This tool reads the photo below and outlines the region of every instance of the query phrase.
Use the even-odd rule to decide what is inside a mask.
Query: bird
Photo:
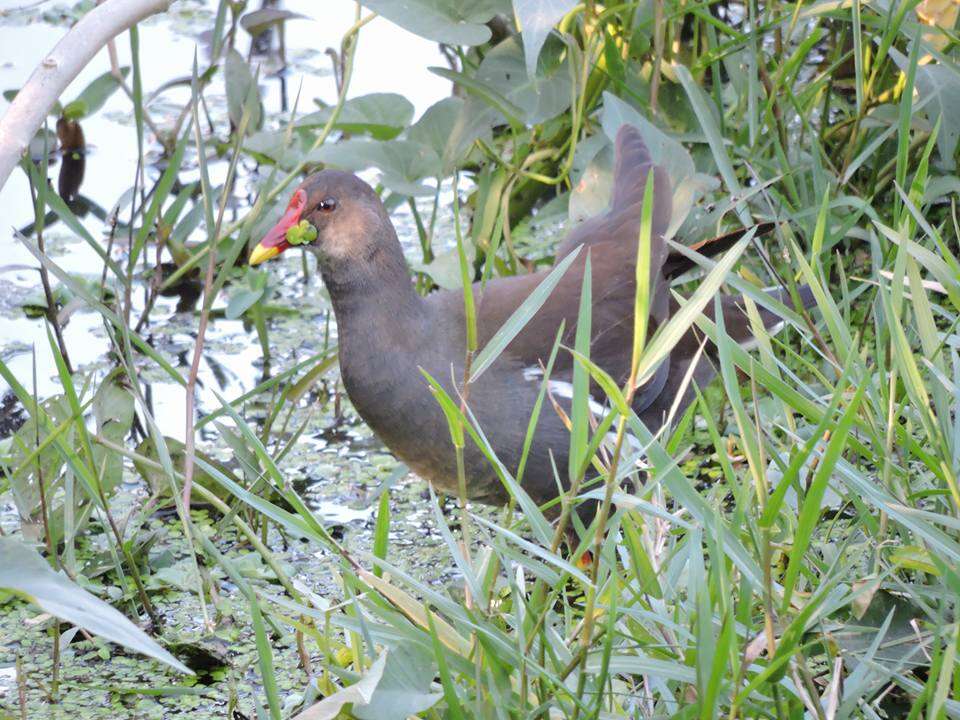
[[[584,273],[589,256],[592,290],[590,360],[623,386],[631,371],[636,283],[636,258],[646,184],[653,179],[648,337],[680,308],[670,289],[671,281],[695,267],[688,256],[669,249],[665,236],[672,212],[671,182],[663,167],[653,162],[639,130],[625,123],[616,134],[612,192],[607,210],[575,226],[556,249],[555,264],[577,253],[545,302],[488,368],[464,390],[462,384],[467,358],[467,322],[463,290],[439,290],[423,296],[416,292],[396,232],[379,195],[365,182],[351,173],[327,168],[310,175],[297,187],[283,216],[253,250],[248,261],[254,266],[298,244],[316,255],[338,325],[340,377],[358,415],[402,462],[442,493],[459,496],[458,460],[445,413],[427,376],[459,404],[461,398],[503,470],[515,475],[523,457],[529,422],[543,382],[544,370],[562,325],[562,347],[573,347]],[[556,409],[545,406],[539,415],[523,469],[520,486],[535,503],[549,507],[568,484],[570,433],[567,423],[576,357],[561,349],[555,356],[547,384]],[[716,374],[716,351],[694,324],[632,398],[632,409],[652,433],[663,427],[671,410],[681,414],[695,396],[692,379],[701,388]],[[494,278],[473,285],[478,347],[483,348],[552,269],[546,267],[537,272]],[[483,449],[467,440],[461,457],[467,500],[492,505],[506,504],[511,494]],[[728,336],[746,345],[754,339],[741,297],[724,295],[720,302]],[[693,247],[705,256],[723,252],[742,235],[740,231]],[[763,325],[772,331],[783,318],[761,307]],[[767,292],[780,303],[790,302],[787,289],[781,286]],[[812,295],[805,285],[799,292],[802,305],[812,305]],[[591,407],[604,406],[594,386]],[[713,319],[712,303],[703,312]]]

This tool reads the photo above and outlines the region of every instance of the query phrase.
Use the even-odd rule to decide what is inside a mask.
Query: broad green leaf
[[[489,136],[492,127],[496,124],[496,113],[476,98],[463,99],[453,96],[439,101],[427,109],[423,115],[406,133],[407,138],[428,148],[438,160],[430,166],[429,172],[435,176],[446,176],[465,159],[476,139]]]
[[[334,720],[346,706],[352,703],[355,707],[369,703],[384,673],[387,655],[384,651],[373,663],[363,676],[356,682],[332,694],[298,714],[292,720]]]
[[[412,643],[404,643],[392,648],[388,653],[381,679],[367,703],[354,705],[351,713],[361,720],[404,720],[409,717],[419,715],[433,706],[443,697],[443,693],[431,692],[432,683],[436,672],[436,664],[430,654]]]
[[[573,162],[571,173],[573,184],[568,205],[568,226],[571,230],[574,225],[604,212],[608,209],[612,188],[612,180],[614,161],[613,143],[602,133],[598,133],[578,143]]]
[[[240,25],[249,33],[253,36],[260,35],[274,25],[278,25],[293,19],[309,19],[301,14],[287,10],[269,7],[263,8],[247,13],[240,20]]]
[[[110,72],[106,72],[90,83],[80,94],[76,99],[64,107],[63,114],[70,119],[78,119],[90,116],[100,110],[109,98],[120,86],[120,81]],[[120,69],[121,76],[126,78],[130,71],[130,67],[124,67]],[[76,114],[77,109],[81,112]]]
[[[960,137],[960,70],[955,66],[951,67],[938,63],[917,65],[915,83],[919,101],[913,104],[914,111],[923,106],[931,125],[935,125],[939,117],[941,125],[937,140],[941,162],[947,170],[955,169],[955,153]],[[889,50],[890,56],[901,70],[905,73],[910,69],[910,59],[891,46]]]
[[[227,53],[224,65],[224,79],[226,90],[229,117],[234,128],[239,128],[247,100],[250,96],[254,105],[251,109],[250,115],[247,125],[247,135],[260,127],[262,118],[262,108],[259,97],[259,92],[254,86],[255,80],[248,64],[236,50],[232,49]]]
[[[269,275],[265,272],[253,270],[247,270],[247,285],[239,285],[231,292],[230,297],[225,313],[227,319],[238,319],[257,302],[261,302],[266,295]]]
[[[487,53],[473,77],[478,84],[485,86],[504,98],[521,112],[520,119],[528,125],[538,124],[557,116],[569,107],[571,99],[571,81],[565,45],[557,39],[544,45],[537,72],[531,75],[527,74],[521,42],[517,37],[510,37],[500,43]]]
[[[430,263],[421,263],[417,262],[411,263],[411,270],[428,274],[439,287],[450,290],[460,289],[462,285],[462,280],[458,250],[454,248],[437,254]],[[464,242],[468,263],[472,267],[476,254],[476,248],[472,242]]]
[[[402,195],[414,196],[434,194],[434,189],[422,182],[425,178],[435,176],[431,171],[436,165],[436,157],[430,149],[419,143],[399,138],[388,141],[378,141],[356,138],[336,143],[326,144],[310,153],[310,160],[354,172],[374,166],[382,172],[381,182],[389,189]]]
[[[455,0],[407,0],[400,2],[393,0],[361,0],[364,6],[403,28],[415,34],[430,40],[451,45],[481,45],[491,38],[490,30],[485,25],[496,13],[509,12],[509,3],[505,0],[478,0],[466,3]]]
[[[613,142],[621,125],[630,124],[639,130],[650,153],[653,162],[663,167],[669,176],[673,193],[673,211],[665,237],[672,237],[684,222],[699,198],[716,183],[715,178],[697,172],[692,157],[682,144],[671,137],[654,125],[630,105],[610,92],[604,92],[601,118],[604,134]],[[612,153],[609,154],[609,167],[612,173]],[[596,181],[591,177],[588,182]]]
[[[685,90],[700,122],[718,168],[729,192],[736,197],[741,197],[743,193],[727,152],[717,119],[715,105],[709,101],[703,90],[693,79],[689,71],[685,66],[674,63],[673,68]],[[752,222],[749,210],[745,205],[741,204],[736,207],[737,214],[744,226],[749,226]]]
[[[955,154],[960,138],[960,74],[956,67],[952,68],[937,64],[925,64],[917,68],[916,85],[921,101],[930,100],[925,106],[927,114],[932,124],[936,124],[938,118],[941,124],[936,140],[942,166],[950,171],[956,169]]]
[[[413,104],[403,96],[395,93],[374,93],[346,100],[333,128],[352,134],[365,133],[378,140],[389,140],[396,136],[411,123],[414,112]],[[333,110],[331,106],[306,115],[297,119],[295,127],[323,127],[328,122]]]
[[[512,4],[518,27],[522,34],[525,62],[528,76],[533,77],[536,72],[539,54],[553,26],[576,5],[576,0],[513,0]]]
[[[447,176],[464,158],[475,140],[490,131],[494,118],[488,108],[453,96],[437,102],[426,111],[423,116],[400,137],[384,141],[353,138],[336,143],[327,143],[309,154],[310,162],[320,162],[356,172],[373,166],[382,171],[381,183],[389,189],[404,196],[434,195],[436,189],[425,184],[424,180]]]
[[[134,399],[129,389],[121,383],[119,374],[113,373],[99,387],[93,398],[93,409],[98,434],[115,443],[122,445],[132,426],[134,415]],[[101,483],[107,495],[122,481],[123,459],[116,453],[98,446],[93,449],[93,453]]]
[[[192,671],[180,662],[118,611],[71,581],[65,576],[52,570],[46,561],[33,549],[9,537],[0,537],[0,588],[10,591],[36,605],[46,612],[60,619],[78,626],[93,634],[160,661],[182,673],[193,675]]]

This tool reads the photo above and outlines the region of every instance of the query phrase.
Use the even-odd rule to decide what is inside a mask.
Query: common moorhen
[[[317,232],[305,246],[317,256],[339,327],[339,359],[344,385],[359,414],[394,453],[438,489],[457,495],[457,464],[446,418],[421,371],[425,370],[455,399],[463,376],[466,352],[465,314],[462,291],[437,291],[423,298],[415,291],[395,230],[378,195],[363,181],[349,173],[328,169],[309,176],[295,192],[284,216],[252,252],[250,264],[260,263],[291,247],[289,230]],[[625,124],[617,134],[612,197],[607,211],[576,226],[557,250],[558,260],[580,246],[584,246],[544,304],[492,365],[470,386],[467,404],[501,463],[512,473],[518,468],[530,417],[542,382],[542,365],[548,361],[561,322],[565,323],[564,345],[573,346],[585,262],[589,253],[592,267],[591,359],[622,384],[629,375],[632,345],[636,255],[645,185],[650,172],[654,180],[653,234],[651,252],[650,336],[679,308],[668,287],[671,279],[694,267],[686,256],[669,252],[663,235],[671,216],[672,195],[665,169],[653,164],[638,130]],[[678,399],[691,362],[697,358],[703,335],[693,326],[634,397],[633,408],[651,432],[661,427],[674,402],[681,413],[694,396],[689,384]],[[542,504],[558,496],[558,482],[567,479],[569,433],[560,414],[546,408],[540,415],[521,483],[532,499]],[[481,349],[543,279],[548,270],[498,279],[474,285],[478,344]],[[507,492],[488,460],[470,441],[465,451],[466,490],[472,500],[495,504],[507,501]],[[571,396],[574,356],[563,350],[556,355],[548,387],[560,403]],[[721,298],[727,333],[739,343],[752,339],[748,320],[736,297]],[[691,376],[702,387],[715,373],[709,345]],[[760,311],[765,326],[773,327],[781,318],[766,309]],[[714,254],[730,242],[698,247],[701,253]],[[771,295],[785,303],[789,294],[782,288]],[[810,293],[804,288],[804,303],[809,303]]]

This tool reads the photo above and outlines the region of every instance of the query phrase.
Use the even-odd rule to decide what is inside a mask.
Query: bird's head
[[[278,255],[290,248],[299,245],[315,253],[322,264],[326,265],[339,261],[364,260],[376,244],[385,222],[389,226],[389,220],[378,196],[368,184],[351,173],[328,169],[315,173],[304,180],[293,194],[283,215],[252,251],[249,260],[250,265],[257,265]]]

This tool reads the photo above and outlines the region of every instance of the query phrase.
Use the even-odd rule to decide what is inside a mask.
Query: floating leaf
[[[11,538],[0,536],[0,588],[11,591],[54,616],[134,651],[156,659],[185,674],[193,674],[190,670],[113,607],[97,598],[62,575],[53,571],[45,560],[33,549]]]

